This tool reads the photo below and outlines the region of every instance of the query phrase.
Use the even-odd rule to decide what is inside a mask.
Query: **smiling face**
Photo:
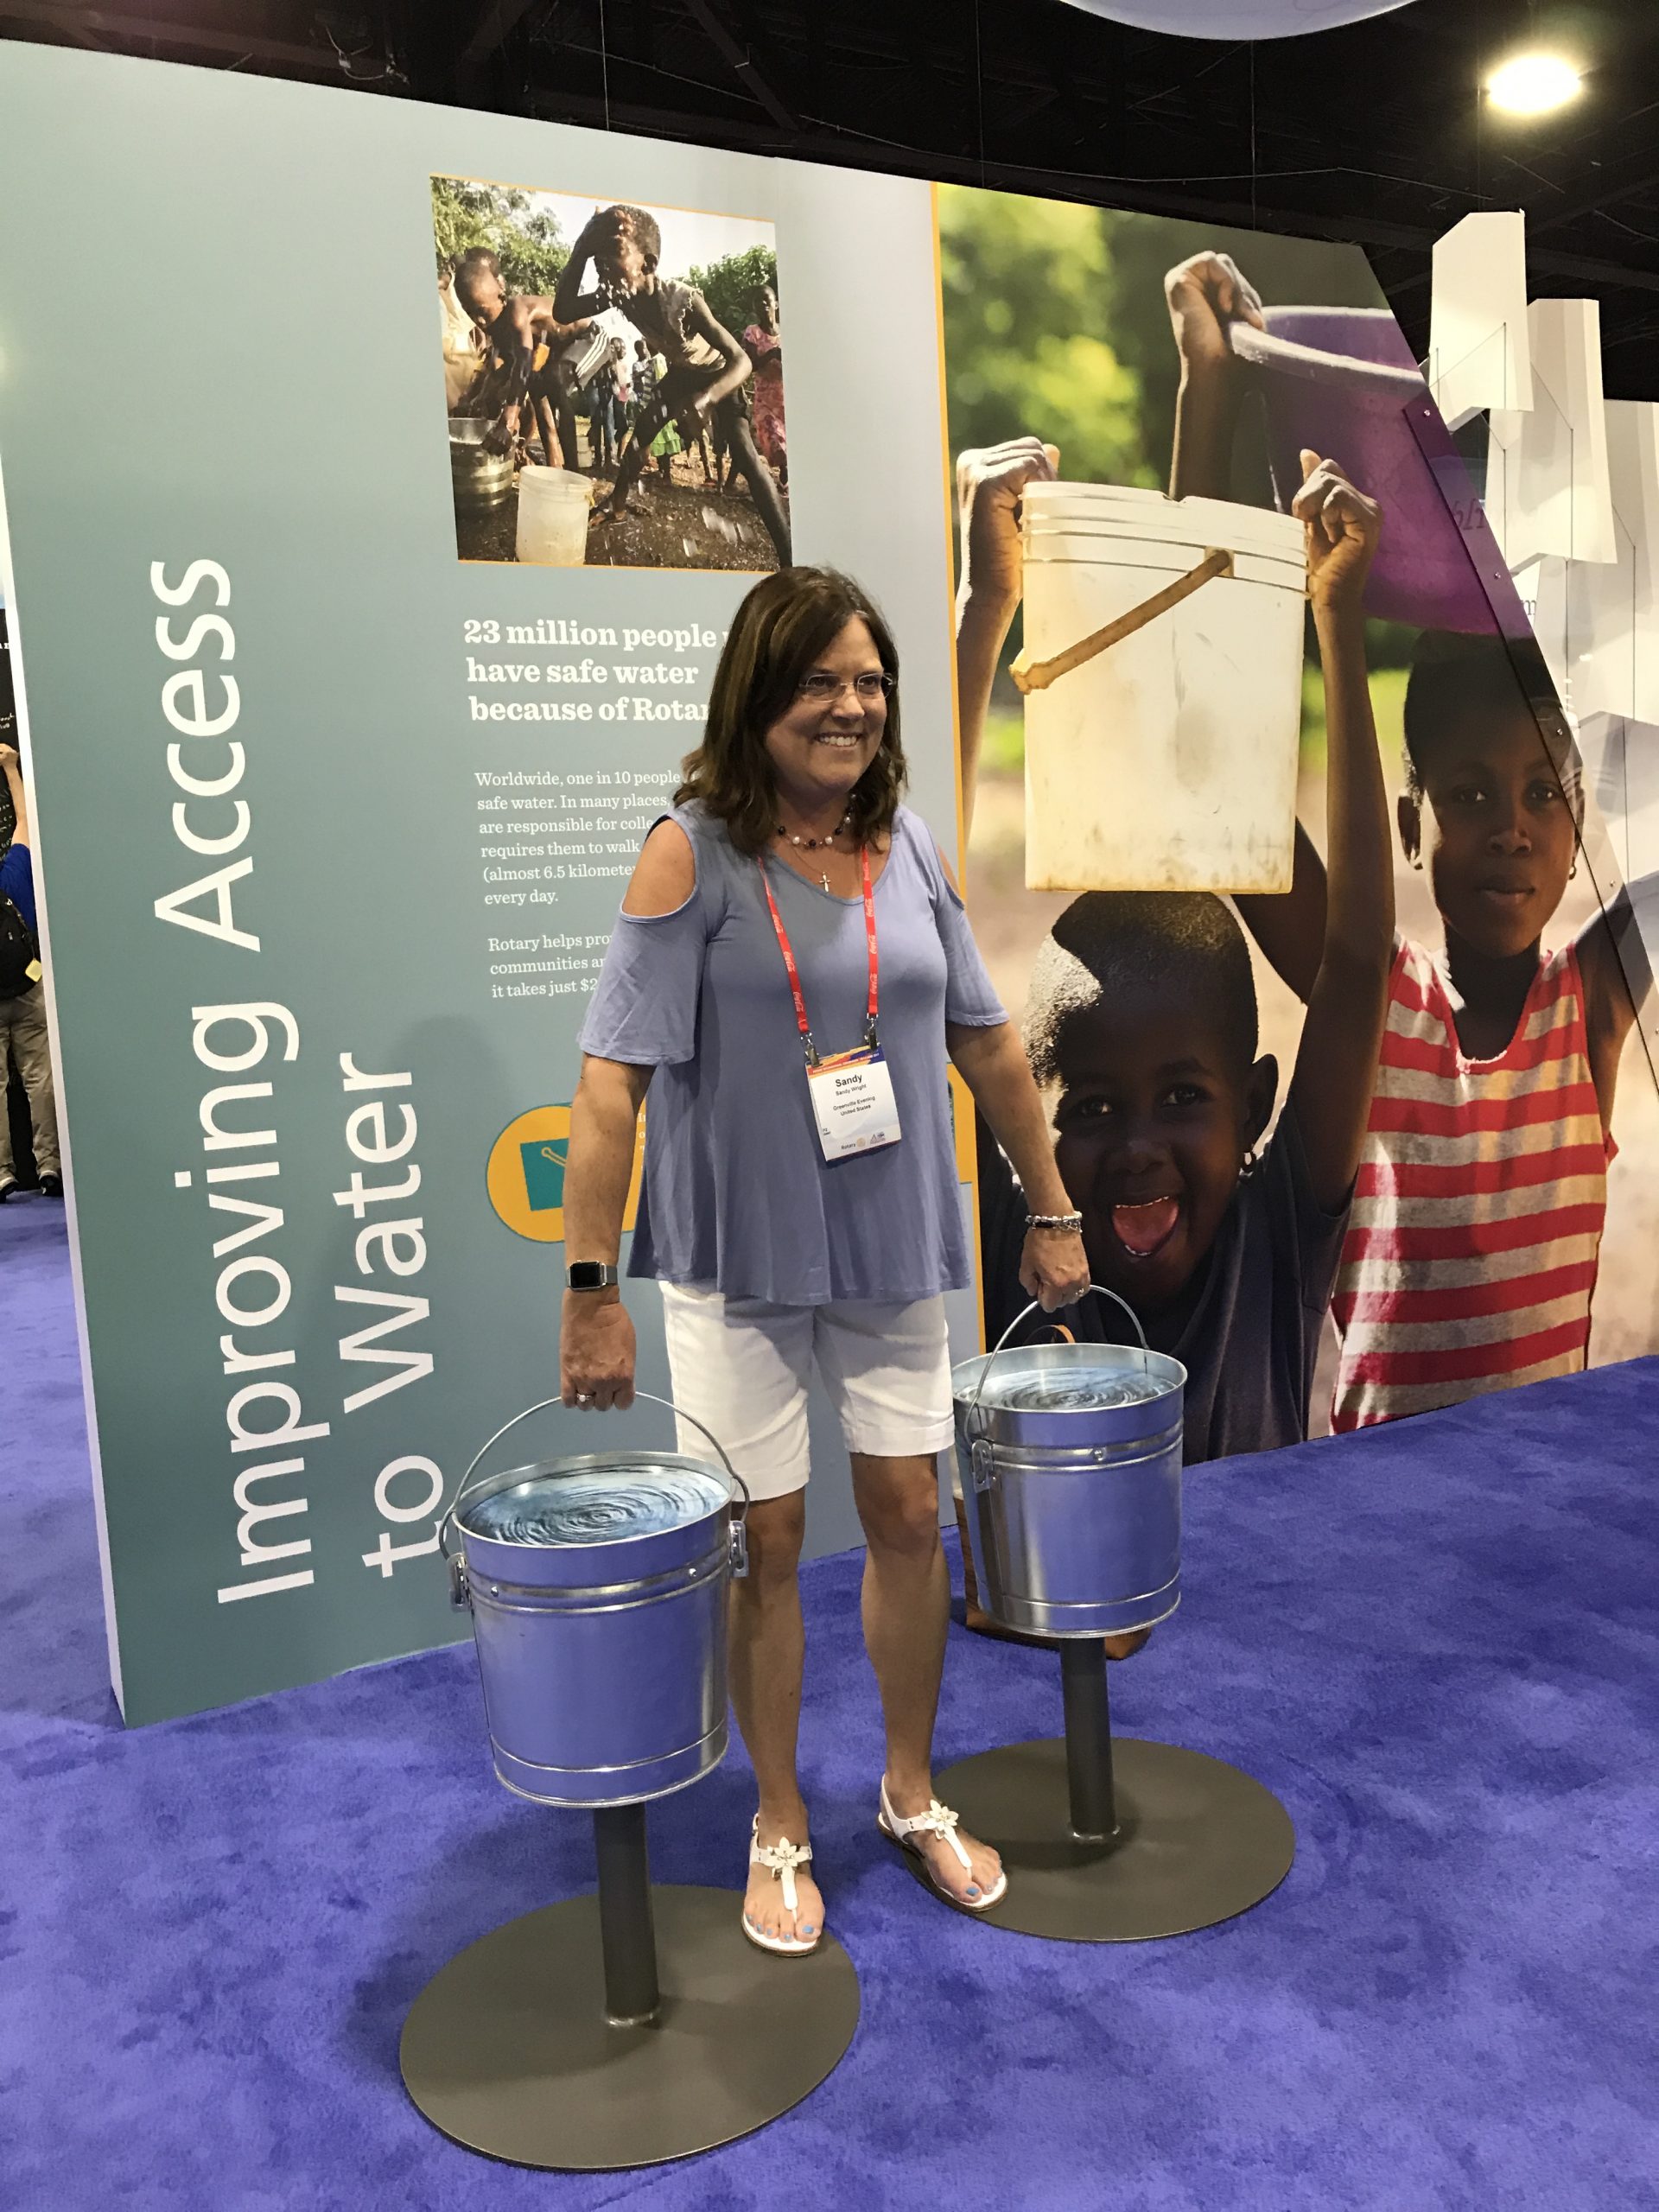
[[[861,617],[854,617],[841,628],[803,676],[797,694],[767,730],[764,740],[781,797],[804,816],[816,818],[839,800],[843,804],[878,752],[887,721],[887,701],[879,685],[886,672],[871,632]]]
[[[1516,957],[1535,947],[1565,889],[1577,846],[1576,812],[1528,711],[1517,708],[1477,716],[1436,740],[1419,767],[1427,804],[1409,793],[1400,801],[1400,830],[1408,856],[1415,858],[1421,842],[1436,903],[1447,929],[1477,951],[1492,959]]]
[[[1151,983],[1129,990],[1115,990],[1109,1002],[1069,1018],[1058,1052],[1061,1090],[1054,1111],[1057,1166],[1084,1217],[1084,1237],[1093,1278],[1147,1314],[1166,1307],[1181,1295],[1211,1249],[1236,1187],[1243,1158],[1268,1123],[1276,1088],[1277,1065],[1269,1056],[1249,1065],[1220,1029]]]

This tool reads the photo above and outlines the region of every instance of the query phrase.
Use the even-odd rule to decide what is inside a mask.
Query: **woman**
[[[925,826],[904,807],[896,654],[883,621],[855,584],[828,570],[785,569],[755,587],[739,609],[715,678],[707,728],[671,812],[651,830],[624,902],[586,1024],[563,1192],[568,1262],[561,1349],[564,1402],[600,1410],[632,1402],[636,1342],[614,1276],[640,1104],[654,1081],[632,1273],[660,1279],[675,1400],[719,1436],[751,1490],[749,1575],[733,1586],[732,1700],[760,1784],[743,1927],[763,1948],[796,1954],[815,1948],[824,1923],[795,1765],[804,1647],[797,1570],[804,1529],[808,1381],[815,1363],[839,1414],[868,1547],[861,1614],[887,1726],[879,1823],[953,1905],[985,1910],[1007,1888],[996,1853],[965,1835],[934,1796],[929,1759],[949,1611],[934,1455],[951,1440],[952,1414],[943,1292],[970,1281],[948,1097],[947,1052],[1004,1146],[1034,1207],[1020,1275],[1049,1309],[1082,1293],[1087,1263],[1022,1046],[990,987],[945,866]]]

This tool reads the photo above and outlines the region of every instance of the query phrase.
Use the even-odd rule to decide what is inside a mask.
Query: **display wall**
[[[775,555],[747,494],[703,493],[698,461],[640,495],[607,566],[520,566],[507,543],[456,549],[433,180],[491,181],[548,241],[616,200],[656,209],[674,273],[774,251],[785,328],[791,520],[799,557],[854,569],[885,606],[903,649],[913,802],[955,854],[947,547],[931,196],[915,184],[104,57],[11,46],[0,91],[0,452],[64,1107],[116,1681],[129,1721],[184,1713],[454,1637],[435,1524],[473,1452],[512,1413],[557,1390],[559,1143],[578,1072],[577,1028],[634,851],[689,749],[731,610]],[[607,1425],[559,1412],[523,1433],[522,1457],[662,1438],[664,1416],[646,1407]],[[850,1506],[826,1483],[815,1500],[817,1549],[855,1541]],[[93,325],[65,343],[65,272],[97,270]],[[655,1296],[639,1293],[643,1386],[667,1388]],[[957,1300],[960,1348],[978,1343],[968,1295]]]
[[[1150,488],[1166,476],[1179,368],[1161,280],[1185,257],[1224,245],[1272,303],[1385,315],[1358,251],[1192,226],[113,58],[12,46],[0,85],[0,460],[10,603],[33,790],[114,1680],[129,1721],[187,1713],[452,1638],[436,1522],[474,1449],[512,1413],[556,1391],[562,1175],[580,1021],[633,855],[690,747],[726,624],[746,588],[785,557],[851,569],[882,603],[902,651],[912,799],[967,875],[976,927],[1013,1011],[1065,895],[1024,890],[1020,709],[1000,677],[964,855],[953,687],[951,465],[961,451],[1029,433],[1059,445],[1068,477]],[[763,366],[744,416],[764,477],[731,474],[731,450],[659,452],[625,514],[586,530],[578,566],[518,560],[525,490],[488,505],[454,432],[491,367],[475,332],[480,269],[508,295],[555,294],[590,214],[615,202],[645,211],[661,238],[661,274],[692,285]],[[1649,1348],[1654,1285],[1652,1084],[1624,1089],[1593,1356]],[[522,441],[601,476],[608,427],[553,384],[518,395]],[[607,1426],[556,1410],[523,1456],[661,1435],[652,1408]],[[1409,637],[1373,626],[1374,689],[1392,766]],[[1220,495],[1271,505],[1267,434],[1245,428]],[[1258,958],[1264,1047],[1294,1058],[1300,1007]],[[1323,803],[1317,675],[1310,672],[1300,800],[1316,846]],[[849,1500],[824,1482],[811,1495],[813,1549],[855,1541]],[[640,1292],[641,1384],[666,1389],[657,1306]],[[594,312],[625,367],[639,360],[639,324],[616,298]],[[1586,872],[1562,919],[1583,921],[1617,879]],[[977,1297],[953,1300],[957,1353],[981,1342]],[[963,1207],[975,1206],[972,1128],[958,1125]],[[1433,925],[1408,869],[1400,912]],[[1110,761],[1078,805],[1111,805]]]

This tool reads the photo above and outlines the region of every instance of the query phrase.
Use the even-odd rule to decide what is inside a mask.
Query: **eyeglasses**
[[[802,678],[798,686],[798,697],[814,704],[829,705],[838,700],[844,688],[851,688],[860,705],[869,707],[888,698],[895,689],[896,678],[887,672],[865,672],[848,682],[825,671],[814,671]]]

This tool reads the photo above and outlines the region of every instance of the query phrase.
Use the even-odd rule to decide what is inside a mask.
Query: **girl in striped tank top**
[[[1405,703],[1408,788],[1397,804],[1402,842],[1413,866],[1427,866],[1445,932],[1445,963],[1409,942],[1397,945],[1379,1073],[1332,1310],[1342,1341],[1332,1426],[1352,1429],[1584,1367],[1605,1206],[1614,1080],[1636,1007],[1618,956],[1639,949],[1623,896],[1611,916],[1598,915],[1573,944],[1545,954],[1541,938],[1574,869],[1583,801],[1576,747],[1559,712],[1529,709],[1503,639],[1427,637],[1418,647]],[[1541,668],[1533,696],[1552,697]]]
[[[1443,960],[1416,944],[1396,942],[1379,1073],[1332,1308],[1342,1344],[1331,1422],[1336,1430],[1353,1429],[1584,1367],[1605,1207],[1612,1108],[1620,1052],[1652,978],[1625,890],[1569,944],[1546,954],[1541,940],[1574,871],[1583,805],[1579,757],[1535,642],[1426,633],[1414,655],[1405,709],[1407,786],[1396,810],[1406,858],[1428,873],[1445,936]],[[1324,919],[1324,868],[1300,829],[1292,893],[1235,902],[1268,961],[1306,1004]]]

